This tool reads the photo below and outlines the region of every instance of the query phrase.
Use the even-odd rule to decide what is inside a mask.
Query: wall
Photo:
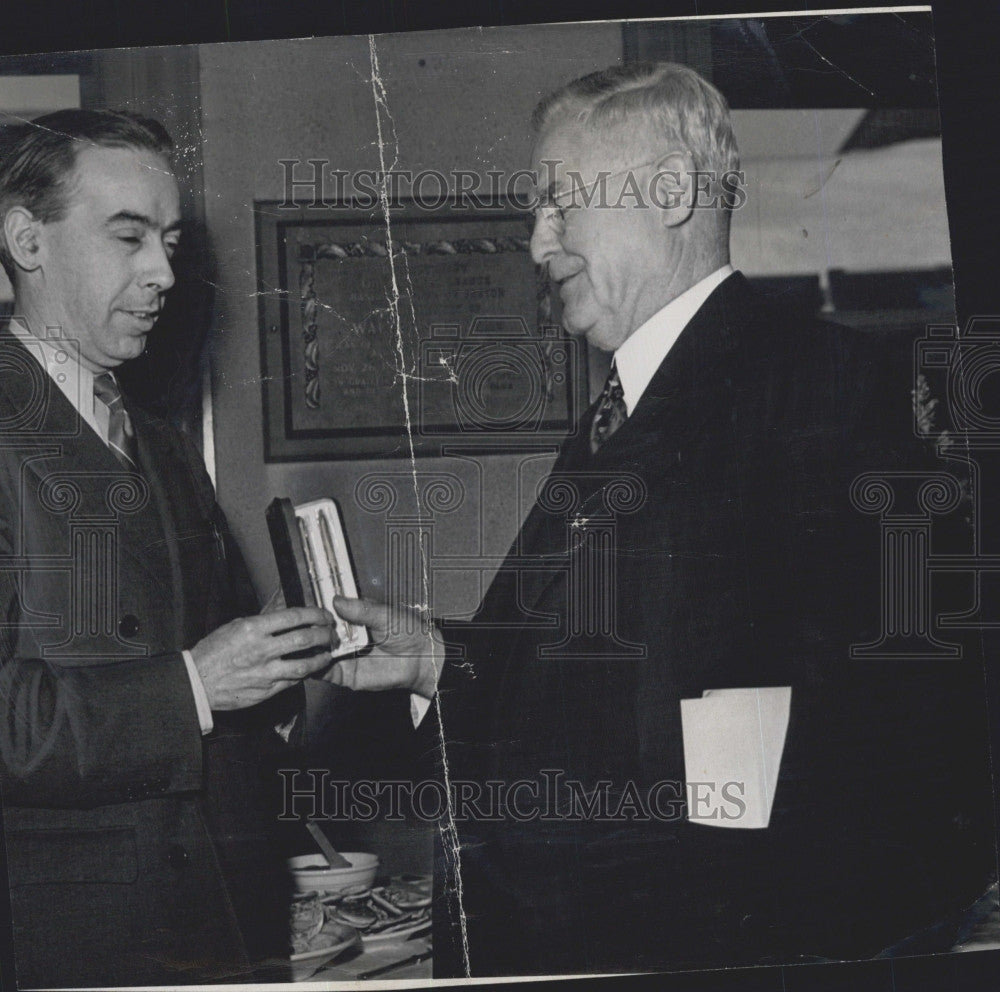
[[[253,199],[281,199],[284,192],[280,158],[329,159],[334,167],[347,170],[379,168],[370,50],[367,37],[202,46],[199,52],[206,224],[212,238],[217,274],[212,364],[218,494],[264,596],[278,585],[263,512],[273,495],[288,496],[297,502],[328,495],[341,501],[364,591],[377,594],[383,589],[385,542],[382,520],[361,511],[352,499],[356,481],[368,471],[406,471],[409,463],[400,461],[263,464],[263,450],[253,214]],[[583,73],[611,64],[621,57],[621,28],[613,23],[443,32],[377,37],[374,49],[388,109],[395,124],[399,169],[515,170],[528,165],[531,146],[526,122],[537,100],[551,89]],[[477,545],[483,552],[503,554],[516,531],[525,500],[516,495],[515,457],[493,457],[448,465],[471,493],[480,489],[484,496],[447,518],[440,547],[466,553]],[[479,586],[466,575],[441,586],[434,607],[440,612],[472,610],[478,601]],[[440,460],[421,459],[417,466],[425,472],[445,467]]]
[[[0,76],[0,127],[56,110],[80,106],[80,77],[76,74],[46,75]],[[0,268],[0,304],[13,302],[13,290],[4,271]]]
[[[838,152],[866,112],[858,109],[741,110],[732,111],[732,120],[747,181],[747,203],[733,218],[732,247],[734,264],[753,276],[817,274],[834,267],[856,272],[947,267],[951,262],[940,137],[898,142],[878,149]]]

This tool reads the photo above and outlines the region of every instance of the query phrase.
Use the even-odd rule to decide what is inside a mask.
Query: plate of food
[[[325,908],[316,893],[294,899],[290,911],[290,934],[292,973],[292,981],[301,981],[311,976],[317,969],[360,942],[358,930],[337,920],[328,919]]]
[[[358,932],[364,944],[406,939],[428,928],[431,924],[430,898],[425,903],[422,896],[410,890],[398,890],[391,885],[374,888],[366,894],[341,898],[335,903],[326,903],[326,919],[354,928]],[[414,905],[414,900],[420,901],[421,905]]]
[[[432,878],[428,875],[416,875],[408,874],[393,876],[390,880],[389,885],[385,887],[385,893],[395,905],[403,909],[415,909],[430,906],[432,899]]]

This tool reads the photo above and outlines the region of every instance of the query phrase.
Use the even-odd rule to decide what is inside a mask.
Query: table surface
[[[353,981],[371,971],[394,964],[400,964],[400,967],[373,977],[395,980],[432,977],[432,961],[429,957],[419,962],[409,961],[416,956],[428,954],[431,949],[431,938],[426,933],[409,939],[381,942],[351,951],[321,967],[305,981]],[[411,963],[403,965],[407,960]]]

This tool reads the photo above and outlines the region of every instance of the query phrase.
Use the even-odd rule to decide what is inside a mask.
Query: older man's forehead
[[[554,120],[539,136],[534,147],[533,162],[538,193],[559,193],[580,185],[597,181],[601,174],[618,173],[641,159],[650,143],[651,136],[643,128],[640,120],[616,122],[609,126],[594,126],[577,119]]]

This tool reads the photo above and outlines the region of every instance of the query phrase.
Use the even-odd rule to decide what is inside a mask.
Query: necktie
[[[627,411],[622,388],[616,366],[612,368],[599,401],[591,427],[590,438],[591,452],[595,454],[607,440],[627,419]]]
[[[121,391],[113,375],[109,371],[94,377],[94,397],[103,403],[109,411],[108,439],[110,447],[125,469],[135,471],[138,467],[137,451],[133,428],[128,414],[124,407]]]

